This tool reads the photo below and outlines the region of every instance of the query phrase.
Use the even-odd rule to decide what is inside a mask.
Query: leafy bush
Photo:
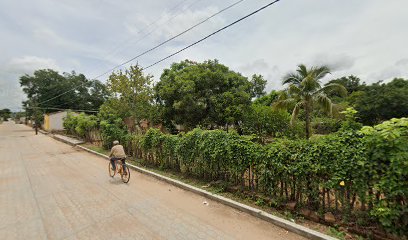
[[[355,221],[359,223],[379,223],[391,233],[402,235],[407,232],[408,214],[407,206],[408,184],[408,118],[390,120],[374,127],[364,127],[360,132],[350,110],[346,121],[338,132],[310,140],[298,139],[277,139],[266,145],[257,143],[254,136],[241,136],[236,133],[219,130],[209,130],[195,129],[185,134],[174,135],[164,134],[159,129],[149,129],[145,135],[130,135],[121,119],[110,116],[99,123],[105,146],[110,147],[113,140],[119,140],[131,154],[142,159],[147,164],[165,169],[172,169],[202,179],[212,181],[221,180],[228,185],[236,185],[267,197],[277,206],[296,201],[297,208],[306,208],[322,213],[331,211],[346,222]],[[95,126],[96,117],[83,115],[73,116],[69,115],[64,122],[67,131],[73,131],[77,134],[82,134]]]
[[[72,113],[69,112],[67,115],[67,117],[65,117],[63,121],[63,125],[68,134],[75,135],[76,133],[75,128],[77,125],[78,120],[76,116]]]
[[[129,134],[128,133],[127,129],[122,120],[122,119],[119,118],[115,119],[102,120],[100,123],[101,137],[102,135],[103,145],[104,147],[108,148],[112,147],[113,141],[118,140],[120,143],[128,148],[127,144],[131,142],[130,140],[131,138]]]
[[[341,128],[341,124],[340,120],[328,117],[322,117],[318,118],[315,118],[312,125],[315,134],[328,134],[336,132]]]
[[[377,192],[373,208],[371,213],[378,218],[385,228],[395,233],[403,234],[408,232],[408,208],[407,204],[408,200],[408,118],[402,118],[400,119],[392,119],[374,127],[365,127],[361,130],[365,135],[366,145],[368,149],[368,155],[370,160],[365,167],[369,170],[369,178],[368,185]]]
[[[91,139],[90,138],[90,132],[98,128],[98,119],[96,116],[92,115],[87,115],[84,113],[78,114],[68,113],[67,117],[64,120],[63,124],[66,131],[70,134],[75,135],[79,137],[84,138],[87,140]]]
[[[301,140],[279,139],[267,145],[262,145],[254,142],[254,137],[244,136],[219,130],[212,131],[196,129],[181,135],[166,135],[155,129],[151,129],[143,136],[138,136],[136,143],[146,163],[164,168],[172,168],[195,177],[207,180],[222,180],[228,184],[239,185],[270,197],[275,204],[284,204],[288,202],[297,202],[296,206],[322,212],[330,211],[339,214],[345,222],[353,221],[366,222],[370,219],[376,220],[390,232],[400,234],[406,231],[407,221],[407,180],[408,126],[406,118],[385,123],[374,128],[366,128],[361,132],[346,127],[335,133],[312,140]]]
[[[290,126],[290,114],[283,110],[276,110],[269,106],[265,106],[258,104],[253,104],[248,112],[244,116],[241,125],[244,134],[248,135],[255,134],[262,138],[262,143],[268,137],[286,137],[293,138],[300,137],[304,135],[304,129],[301,123],[295,124],[294,126]]]

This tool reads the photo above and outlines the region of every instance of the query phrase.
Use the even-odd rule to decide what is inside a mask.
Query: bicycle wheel
[[[110,177],[114,177],[114,176],[116,172],[117,171],[113,170],[113,166],[111,162],[110,161],[108,166],[109,170],[109,173]]]
[[[126,171],[122,166],[123,173],[121,175],[122,180],[124,183],[128,183],[130,179],[130,174],[129,167],[126,166]],[[124,174],[125,173],[127,174]]]

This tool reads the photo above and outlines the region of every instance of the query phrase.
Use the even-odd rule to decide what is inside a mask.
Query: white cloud
[[[408,1],[404,0],[385,1],[381,0],[317,0],[311,1],[294,0],[280,2],[189,49],[147,70],[155,74],[155,80],[158,80],[163,69],[169,67],[172,62],[188,58],[197,61],[215,58],[235,71],[240,71],[247,77],[255,73],[264,75],[268,81],[267,90],[281,88],[281,78],[286,72],[294,71],[299,63],[310,65],[327,64],[333,68],[331,78],[353,74],[370,83],[389,77],[408,77],[408,49],[406,45],[408,34],[405,30],[408,19],[406,12]],[[154,46],[158,43],[182,31],[235,1],[195,0],[156,1],[128,0],[111,1],[107,0],[93,0],[89,1],[71,0],[54,1],[50,0],[0,1],[0,44],[2,51],[0,55],[0,75],[0,88],[5,89],[0,96],[0,104],[9,100],[3,95],[8,95],[18,87],[18,77],[24,73],[30,73],[39,68],[50,68],[67,71],[75,70],[89,77],[96,76]],[[136,60],[144,67],[178,50],[196,40],[266,4],[264,1],[251,1],[247,0],[214,18],[180,38]],[[147,31],[154,31],[151,35],[136,43],[135,42],[141,35],[134,35],[159,17],[163,17],[158,24],[149,26]],[[172,8],[181,3],[180,7]]]
[[[344,54],[330,55],[332,54],[322,53],[315,56],[313,61],[313,65],[325,65],[329,67],[332,72],[342,71],[351,69],[354,65],[355,63],[355,59],[350,56]]]
[[[10,73],[23,74],[30,74],[39,69],[45,69],[49,68],[58,71],[60,71],[60,67],[59,67],[54,59],[48,58],[43,58],[35,56],[22,56],[24,57],[15,58],[11,59],[8,64],[6,64],[5,70]]]
[[[397,66],[404,67],[408,67],[408,58],[404,58],[399,60],[398,60],[395,65]]]

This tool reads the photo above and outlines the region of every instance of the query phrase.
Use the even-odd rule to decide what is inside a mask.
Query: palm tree
[[[296,71],[286,75],[283,80],[283,85],[288,85],[287,89],[283,91],[278,100],[273,107],[280,108],[293,108],[291,120],[291,126],[295,122],[301,109],[304,109],[306,121],[306,137],[309,139],[311,132],[310,126],[313,109],[315,105],[322,107],[323,111],[331,116],[333,105],[331,99],[325,94],[337,92],[341,95],[346,95],[347,91],[344,86],[334,83],[328,84],[322,87],[321,83],[321,79],[331,72],[327,66],[313,67],[308,69],[305,65],[301,64]]]

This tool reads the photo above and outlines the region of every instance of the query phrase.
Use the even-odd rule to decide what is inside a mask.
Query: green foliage
[[[162,168],[170,168],[195,177],[211,181],[221,180],[227,185],[239,185],[269,196],[277,206],[295,201],[300,207],[322,212],[332,211],[340,214],[345,222],[353,219],[359,223],[377,221],[386,229],[392,233],[402,235],[407,229],[407,187],[408,131],[408,119],[395,119],[372,128],[366,127],[360,132],[350,128],[343,128],[336,133],[309,140],[301,140],[278,139],[267,145],[257,144],[253,136],[244,136],[219,130],[210,130],[195,129],[185,134],[175,135],[162,134],[158,129],[151,129],[144,135],[133,135],[133,143],[145,163]],[[354,121],[355,110],[347,109],[344,114],[349,121]],[[328,205],[327,195],[330,195],[332,204]],[[361,210],[356,208],[356,200],[360,203]]]
[[[314,134],[328,134],[336,132],[341,128],[341,121],[338,119],[327,117],[319,117],[313,119],[312,126],[314,130]]]
[[[343,86],[347,89],[348,94],[350,94],[356,91],[358,91],[362,89],[365,85],[363,85],[360,83],[361,79],[353,75],[351,75],[347,77],[343,77],[336,79],[331,80],[326,84],[324,85],[329,85],[335,83],[335,84],[339,84]],[[340,98],[344,96],[342,96],[336,93],[330,93],[330,96],[333,97],[338,97]]]
[[[11,117],[11,113],[10,109],[4,108],[6,109],[1,109],[0,112],[0,118],[5,121],[8,121],[8,117],[9,118]]]
[[[67,115],[68,116],[64,118],[63,123],[64,128],[67,132],[68,134],[75,135],[76,133],[75,129],[78,123],[76,115],[72,114],[74,113],[69,112]]]
[[[224,127],[227,124],[234,124],[241,120],[246,111],[250,105],[252,97],[262,95],[265,81],[261,76],[255,75],[251,81],[242,75],[231,70],[217,61],[208,60],[203,63],[198,63],[187,60],[178,63],[174,63],[169,69],[165,69],[160,79],[155,88],[157,100],[161,107],[164,121],[168,123],[183,125],[189,129],[199,126],[206,128]]]
[[[265,106],[257,104],[253,104],[249,110],[244,116],[241,125],[242,130],[244,134],[248,135],[255,134],[263,139],[267,137],[280,137],[284,136],[293,137],[293,133],[297,133],[294,131],[294,127],[289,125],[290,119],[290,114],[283,110],[276,110],[269,106]]]
[[[264,90],[266,86],[267,82],[262,75],[253,74],[251,82],[252,88],[252,96],[250,97],[254,97],[259,98],[265,95],[266,93]]]
[[[408,117],[408,80],[397,78],[388,83],[383,83],[379,82],[365,87],[360,91],[356,92],[348,99],[358,112],[357,117],[364,125],[373,125],[392,118]]]
[[[341,124],[341,129],[344,130],[360,130],[363,126],[362,124],[356,121],[356,115],[358,112],[352,107],[348,107],[350,108],[346,108],[346,110],[342,111],[341,114],[343,114],[345,119]]]
[[[77,114],[72,113],[68,113],[67,117],[64,120],[63,124],[66,131],[70,134],[78,136],[85,139],[86,140],[90,140],[90,136],[89,135],[91,131],[95,130],[99,127],[98,123],[98,119],[96,116],[92,115],[86,115],[85,113]]]
[[[153,77],[150,75],[145,75],[142,71],[141,67],[135,65],[123,71],[121,70],[110,75],[107,84],[108,89],[111,94],[111,99],[105,104],[106,108],[103,111],[108,111],[108,108],[119,116],[126,117],[130,116],[138,123],[143,120],[148,120],[154,123],[158,121],[158,110],[153,101],[153,90],[152,85]]]
[[[20,84],[28,99],[28,100],[22,103],[27,109],[28,116],[34,115],[32,107],[43,107],[45,112],[55,112],[55,109],[47,109],[45,107],[65,109],[76,109],[93,110],[98,109],[101,104],[107,99],[107,92],[105,86],[97,80],[89,80],[82,74],[76,74],[76,72],[59,74],[58,72],[50,69],[36,70],[33,75],[25,75],[20,77]],[[46,103],[39,105],[37,104],[47,100]],[[60,96],[60,93],[67,91],[67,93]],[[76,91],[69,91],[68,90],[75,88]]]
[[[269,94],[262,96],[254,100],[253,103],[259,105],[268,106],[272,106],[273,103],[277,100],[278,100],[279,94],[279,92],[274,90],[272,90]]]
[[[288,87],[285,92],[281,94],[275,105],[276,108],[293,108],[291,123],[293,124],[302,109],[304,110],[305,114],[306,129],[305,131],[307,140],[311,135],[311,117],[315,105],[319,106],[327,114],[331,115],[333,107],[331,100],[327,94],[336,92],[342,95],[347,93],[346,89],[342,85],[335,83],[328,84],[322,87],[321,84],[321,79],[325,77],[329,73],[329,69],[325,66],[317,67],[312,67],[309,69],[304,65],[299,65],[297,71],[289,74],[283,78],[283,84],[288,84]]]
[[[399,119],[392,119],[374,127],[364,127],[361,131],[366,135],[365,139],[368,150],[368,155],[370,160],[365,167],[369,169],[370,179],[369,184],[378,192],[379,196],[374,203],[374,207],[371,212],[375,216],[379,219],[383,226],[392,232],[399,234],[403,234],[408,232],[408,208],[407,204],[408,200],[408,118],[403,118]]]
[[[107,148],[111,148],[112,146],[113,141],[118,140],[122,145],[127,146],[127,143],[131,142],[130,141],[130,135],[129,135],[126,127],[121,118],[108,118],[110,119],[102,120],[100,122],[100,129],[103,142],[103,146]]]

